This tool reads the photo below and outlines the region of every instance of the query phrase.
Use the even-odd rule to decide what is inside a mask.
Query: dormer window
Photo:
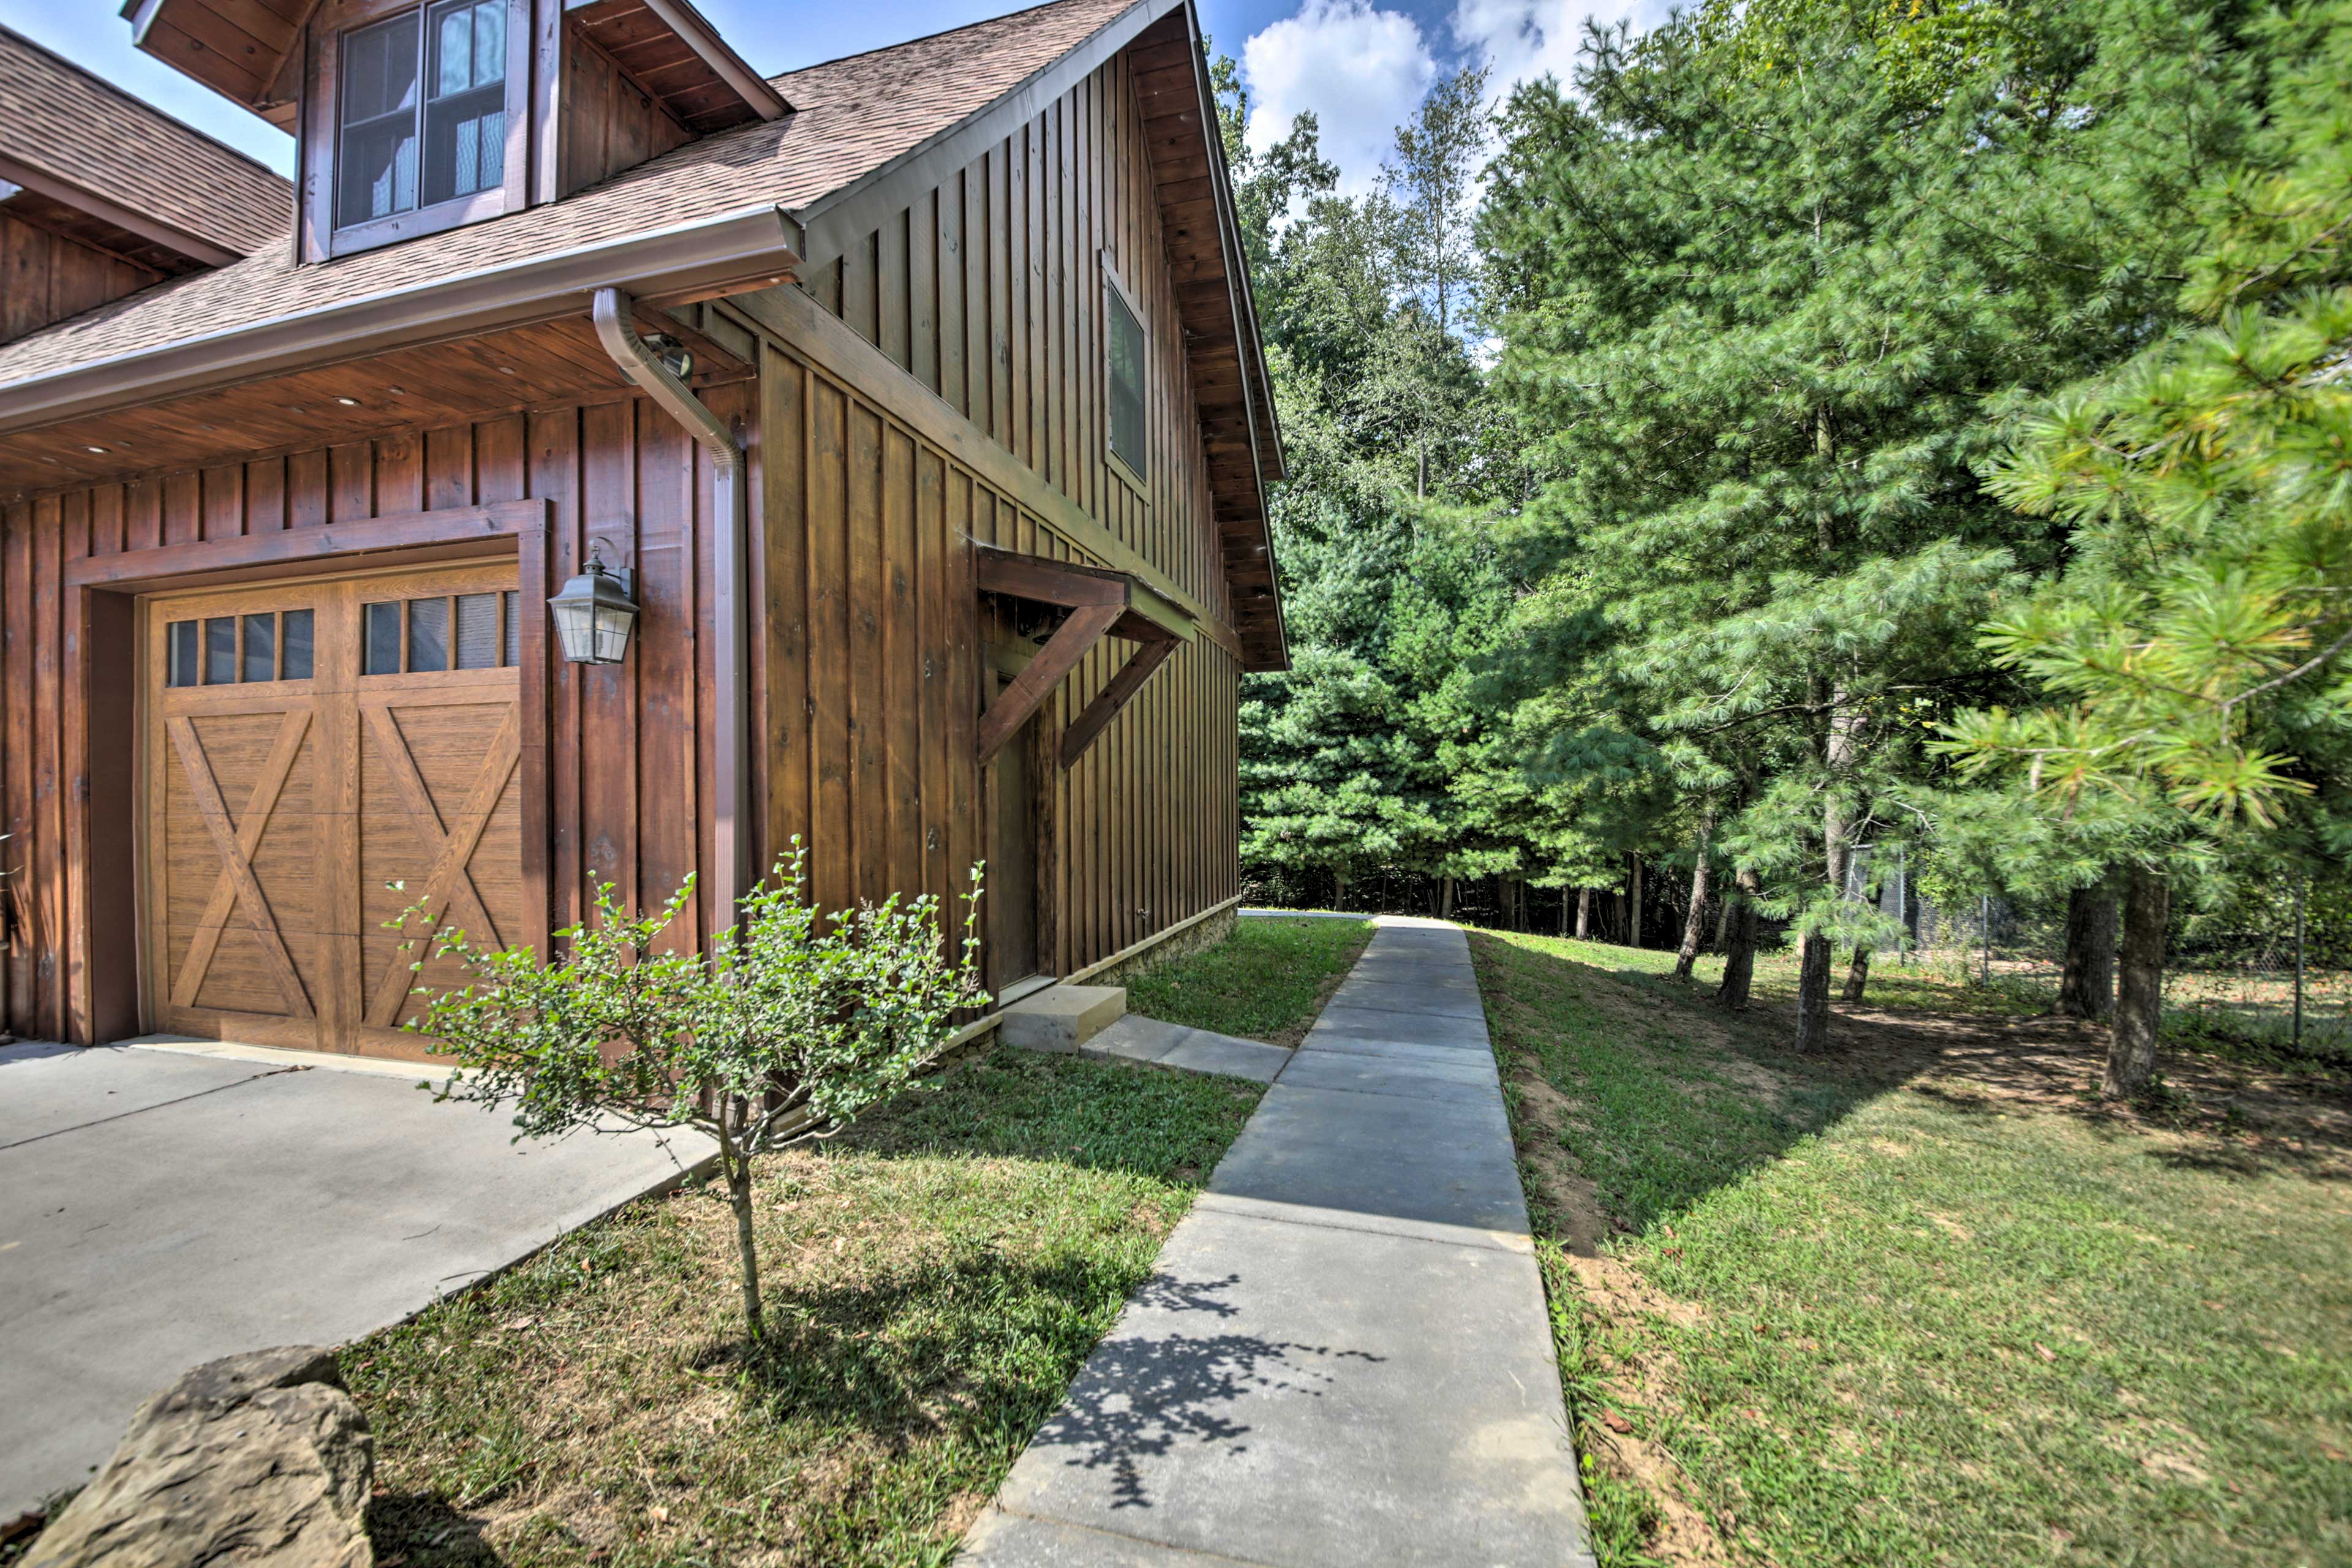
[[[515,88],[527,79],[527,28],[516,16],[520,0],[428,0],[428,4],[383,16],[383,5],[366,5],[381,17],[335,34],[331,115],[330,157],[316,160],[320,207],[328,208],[331,254],[343,254],[491,216],[523,205],[516,133],[522,129],[523,109]]]
[[[338,226],[346,226],[477,194],[503,184],[506,54],[505,0],[444,0],[436,5],[352,32],[343,48],[341,181]],[[427,87],[419,103],[419,78]]]

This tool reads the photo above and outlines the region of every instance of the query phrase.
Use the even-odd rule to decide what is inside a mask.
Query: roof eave
[[[614,285],[655,304],[772,285],[787,278],[799,263],[799,227],[780,208],[766,204],[710,218],[425,282],[0,385],[0,435],[87,415],[426,342],[482,331],[586,308],[596,289]]]

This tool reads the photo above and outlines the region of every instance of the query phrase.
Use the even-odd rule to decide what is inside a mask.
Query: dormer
[[[685,0],[127,0],[138,47],[297,134],[299,260],[347,256],[557,200],[716,130],[785,115],[791,108]]]
[[[284,236],[291,213],[291,187],[276,174],[4,27],[0,27],[0,342],[5,342],[162,281],[236,261]]]

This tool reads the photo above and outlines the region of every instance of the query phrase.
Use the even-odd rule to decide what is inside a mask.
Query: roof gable
[[[234,262],[283,237],[291,220],[292,187],[284,178],[0,26],[0,178],[89,216],[117,233],[113,249],[139,251],[129,258],[167,272]]]

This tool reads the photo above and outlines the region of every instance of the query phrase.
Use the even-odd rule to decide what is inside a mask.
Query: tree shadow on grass
[[[428,1492],[380,1493],[370,1500],[365,1521],[374,1550],[377,1568],[496,1568],[506,1561],[485,1540],[482,1521],[460,1511],[445,1498]]]
[[[2344,1174],[2352,1147],[2352,1105],[2324,1089],[2256,1082],[2236,1065],[2168,1051],[2166,1092],[2140,1105],[2117,1106],[2095,1097],[2107,1042],[2105,1028],[2049,1016],[2007,1017],[1837,1004],[1826,1047],[1802,1056],[1791,1049],[1793,1003],[1761,994],[1748,1010],[1734,1014],[1713,1003],[1712,990],[1643,971],[1594,964],[1546,949],[1474,935],[1481,982],[1507,1078],[1518,1081],[1522,1146],[1533,1133],[1570,1153],[1617,1228],[1639,1231],[1675,1218],[1717,1189],[1781,1156],[1801,1139],[1828,1130],[1867,1101],[1901,1088],[1970,1118],[2054,1113],[2108,1130],[2176,1134],[2149,1147],[2152,1157],[2238,1173]],[[1548,1097],[1524,1087],[1532,1075],[1557,1092]]]

